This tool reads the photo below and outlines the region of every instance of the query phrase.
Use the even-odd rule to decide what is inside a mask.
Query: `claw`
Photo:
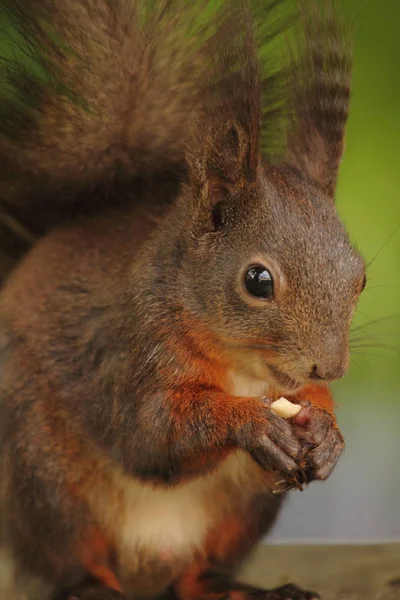
[[[274,495],[278,495],[294,489],[301,491],[303,491],[305,486],[309,481],[306,470],[300,469],[298,476],[292,477],[288,480],[281,480],[275,483],[275,489],[271,491]]]
[[[299,476],[298,481],[299,485],[302,485],[307,483],[308,482],[307,471],[306,469],[300,468],[299,472]]]
[[[279,482],[287,484],[284,487],[283,485],[279,487],[279,486],[272,490],[272,493],[275,495],[279,495],[288,491],[289,491],[295,487],[295,484],[285,481],[283,482]]]
[[[301,469],[298,476],[292,478],[292,480],[290,481],[292,488],[296,488],[297,490],[302,491],[304,490],[304,486],[306,485],[308,481],[306,475],[306,473]]]
[[[279,495],[284,493],[293,488],[291,486],[287,488],[276,489],[272,490],[272,494],[275,495]]]

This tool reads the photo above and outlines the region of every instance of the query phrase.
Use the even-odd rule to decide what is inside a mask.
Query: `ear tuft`
[[[294,122],[289,141],[290,163],[308,177],[317,182],[329,197],[333,198],[340,164],[344,148],[344,137],[350,102],[352,51],[347,28],[344,24],[343,18],[336,14],[334,0],[306,0],[301,0],[303,23],[303,39],[300,48],[300,59],[293,63],[294,115]]]

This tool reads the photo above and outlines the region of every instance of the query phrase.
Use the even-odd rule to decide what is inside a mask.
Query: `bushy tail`
[[[199,91],[198,82],[201,65],[201,48],[210,36],[213,21],[207,13],[207,2],[199,0],[194,2],[161,0],[155,2],[142,0],[0,0],[3,17],[2,79],[0,102],[0,164],[2,172],[8,172],[7,196],[18,202],[22,189],[31,196],[36,190],[42,194],[64,186],[79,188],[101,181],[112,181],[117,171],[132,175],[159,172],[176,166],[183,160],[183,140],[189,112],[194,108]]]
[[[64,219],[87,209],[94,203],[117,203],[121,194],[115,193],[117,181],[129,181],[136,176],[147,177],[182,169],[185,137],[189,115],[195,108],[201,93],[200,72],[204,67],[202,56],[207,41],[215,34],[215,15],[217,8],[202,0],[0,0],[0,264],[6,272],[11,264],[10,259],[18,257],[38,235]]]
[[[269,158],[284,155],[284,138],[292,145],[293,162],[302,165],[312,143],[311,129],[317,130],[321,139],[333,134],[324,124],[330,117],[330,99],[335,90],[337,76],[341,82],[347,77],[348,64],[342,61],[336,77],[336,46],[341,48],[341,39],[330,9],[319,23],[319,5],[331,5],[334,0],[301,0],[300,6],[312,5],[314,10],[300,9],[310,17],[303,30],[310,41],[294,59],[295,66],[281,60],[285,37],[280,35],[292,21],[291,0],[0,0],[0,281],[11,265],[39,235],[67,218],[129,199],[134,182],[165,177],[178,180],[185,168],[185,147],[189,125],[194,120],[209,119],[208,124],[232,113],[248,127],[255,148]],[[318,82],[327,76],[332,85],[323,87]],[[293,140],[287,134],[287,129],[298,132]],[[326,109],[326,120],[320,109],[321,102]],[[317,23],[317,32],[308,24]],[[335,137],[336,143],[342,134],[341,130]]]

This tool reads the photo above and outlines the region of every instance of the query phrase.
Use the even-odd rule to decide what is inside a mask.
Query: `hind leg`
[[[40,410],[32,400],[28,388],[24,388],[27,398],[15,395],[15,400],[0,399],[0,421],[7,422],[7,430],[0,440],[0,599],[18,597],[30,599],[42,598],[46,600],[66,600],[69,591],[90,578],[101,583],[104,588],[121,589],[116,573],[113,559],[114,548],[92,513],[88,498],[93,495],[97,482],[101,482],[101,493],[105,493],[110,485],[104,475],[105,471],[101,457],[89,454],[83,441],[71,434],[71,430],[56,413],[44,406],[44,399],[37,402]],[[8,557],[9,566],[4,565],[4,556]],[[12,591],[2,596],[3,589]]]
[[[175,586],[174,590],[179,600],[317,600],[320,596],[314,592],[302,590],[293,584],[289,584],[275,589],[261,589],[235,581],[235,573],[240,566],[274,522],[280,508],[282,498],[271,494],[262,496],[253,501],[244,514],[231,516],[225,519],[212,533],[207,541],[205,557],[199,557],[185,572]]]
[[[179,600],[318,600],[320,597],[317,593],[309,590],[304,590],[293,584],[289,584],[273,589],[264,589],[240,583],[234,580],[234,573],[230,573],[224,568],[211,570],[206,564],[199,565],[199,571],[195,580],[191,580],[184,578],[177,587],[177,593]]]
[[[66,595],[60,595],[54,600],[127,600],[125,596],[115,590],[97,583],[91,583],[93,584],[83,585],[70,592]]]
[[[319,600],[320,596],[315,592],[303,589],[293,584],[289,584],[273,589],[264,589],[231,581],[227,578],[223,577],[219,574],[215,573],[214,575],[210,575],[206,586],[203,582],[202,588],[196,597],[196,600]]]

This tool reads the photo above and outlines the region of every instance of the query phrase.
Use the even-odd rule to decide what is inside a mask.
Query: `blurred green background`
[[[399,153],[400,135],[400,0],[340,0],[349,18],[356,18],[356,34],[352,108],[348,127],[346,151],[341,170],[337,198],[338,208],[353,240],[361,250],[368,263],[368,283],[355,317],[354,348],[349,376],[335,385],[338,418],[347,440],[347,450],[334,473],[326,483],[315,483],[303,493],[294,492],[289,499],[287,508],[272,537],[275,542],[295,541],[363,541],[400,540],[400,405],[399,398],[400,376],[400,311],[398,299],[400,288],[400,197]]]

